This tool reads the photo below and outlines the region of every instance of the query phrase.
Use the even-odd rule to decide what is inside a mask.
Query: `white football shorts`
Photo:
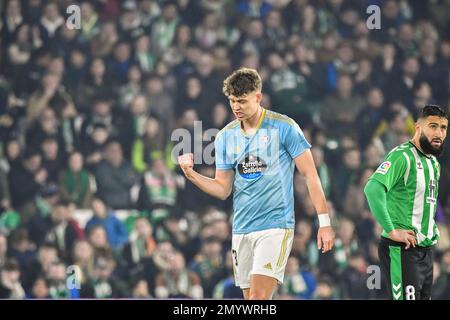
[[[281,285],[283,282],[285,269],[292,246],[294,233],[294,229],[285,229],[278,228],[252,232],[247,234],[233,234],[232,239],[232,250],[235,284],[242,289],[250,288],[250,281],[251,275],[256,274],[264,275],[275,278]]]

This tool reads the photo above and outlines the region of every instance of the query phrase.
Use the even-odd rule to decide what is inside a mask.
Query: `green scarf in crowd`
[[[85,196],[89,189],[89,176],[86,170],[82,169],[79,173],[72,172],[71,170],[66,170],[64,175],[64,179],[66,188],[71,200],[75,201],[77,205],[81,205]]]

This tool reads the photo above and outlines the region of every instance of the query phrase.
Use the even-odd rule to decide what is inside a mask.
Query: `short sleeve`
[[[311,147],[310,143],[306,139],[303,132],[299,126],[295,121],[291,120],[286,126],[284,130],[283,138],[282,142],[290,156],[294,159],[303,153],[303,152]]]
[[[217,135],[214,143],[215,145],[215,157],[216,169],[219,170],[226,170],[231,169],[233,168],[233,164],[227,156],[226,143],[226,131],[220,131]]]
[[[384,185],[388,191],[401,179],[404,177],[406,170],[407,166],[407,162],[405,157],[402,152],[393,152],[387,156],[384,162],[380,164],[380,165],[373,174],[370,179],[374,179],[378,181]]]

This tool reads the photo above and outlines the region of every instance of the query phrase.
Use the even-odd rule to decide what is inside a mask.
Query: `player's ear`
[[[415,123],[415,130],[420,133],[421,127],[423,123],[423,120],[422,119],[418,119]]]
[[[258,104],[261,103],[262,99],[262,93],[260,92],[256,92],[255,96],[256,98],[256,100]]]

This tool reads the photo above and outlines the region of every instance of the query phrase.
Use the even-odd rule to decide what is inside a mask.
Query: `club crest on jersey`
[[[417,168],[418,170],[422,170],[423,169],[422,164],[420,161],[418,162],[417,163]]]
[[[376,172],[384,175],[385,174],[386,174],[391,166],[391,162],[387,161],[384,162],[380,165],[376,171]]]
[[[269,136],[267,135],[262,135],[260,139],[260,140],[263,145],[267,145],[267,144],[269,140]]]

